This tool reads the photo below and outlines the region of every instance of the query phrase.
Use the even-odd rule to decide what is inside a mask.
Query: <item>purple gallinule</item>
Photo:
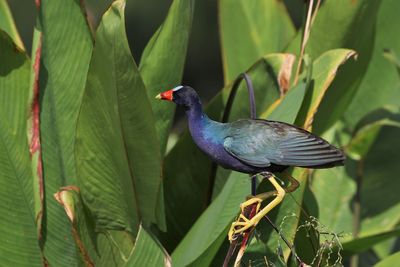
[[[179,86],[155,96],[158,99],[169,100],[185,109],[188,118],[189,130],[196,145],[215,162],[225,168],[253,175],[261,174],[270,181],[276,189],[275,198],[261,210],[259,210],[262,201],[266,199],[268,194],[261,194],[251,198],[240,205],[242,211],[250,205],[257,204],[256,215],[250,219],[241,214],[238,220],[232,224],[229,234],[229,240],[233,240],[236,236],[257,225],[260,220],[271,210],[282,201],[285,191],[275,179],[272,173],[281,172],[290,166],[310,168],[326,168],[343,165],[345,158],[343,152],[319,137],[305,130],[283,122],[255,119],[243,119],[227,123],[222,123],[211,120],[203,111],[200,100],[194,89],[188,86]]]

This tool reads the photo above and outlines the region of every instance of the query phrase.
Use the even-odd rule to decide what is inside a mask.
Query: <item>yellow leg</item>
[[[254,204],[257,203],[256,212],[256,214],[259,210],[261,205],[261,202],[265,199],[255,196],[240,204],[240,208],[242,213],[244,212],[245,208]]]
[[[255,227],[263,217],[282,201],[285,195],[285,191],[278,183],[272,175],[268,178],[276,190],[276,194],[275,192],[276,197],[265,207],[260,211],[259,210],[261,203],[265,198],[263,198],[263,194],[258,195],[255,197],[248,200],[240,205],[242,213],[245,208],[256,203],[257,203],[256,211],[256,215],[252,218],[250,220],[246,218],[243,214],[240,215],[238,220],[232,223],[231,227],[228,234],[229,241],[236,239],[237,235],[243,233],[252,227]],[[265,197],[271,196],[267,194]]]

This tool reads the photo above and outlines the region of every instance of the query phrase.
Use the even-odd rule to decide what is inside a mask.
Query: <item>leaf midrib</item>
[[[3,134],[5,132],[4,129],[1,129],[0,133],[0,138],[1,142],[5,148],[7,157],[10,163],[11,163],[12,169],[16,178],[17,182],[22,190],[21,190],[23,198],[26,204],[25,206],[28,207],[30,207],[30,203],[27,198],[25,192],[23,185],[21,183],[20,179],[21,177],[19,176],[14,164],[10,156],[9,149],[5,142]],[[31,209],[28,208],[28,213],[30,216],[34,226],[35,224],[36,226],[35,217]]]
[[[141,220],[141,215],[140,206],[138,200],[134,176],[133,173],[131,161],[128,152],[128,150],[125,137],[125,130],[122,122],[119,98],[119,87],[118,85],[116,69],[117,65],[115,60],[116,52],[116,46],[114,45],[113,46],[112,50],[113,54],[112,60],[113,64],[113,71],[114,81],[116,92],[115,91],[116,97],[116,102],[117,106],[119,123],[121,128],[120,135],[121,133],[121,139],[123,143],[124,151],[124,155],[128,164],[129,173],[133,191],[136,209],[136,213],[139,221]],[[113,36],[113,45],[118,43],[117,40],[117,36],[116,31],[114,31]]]

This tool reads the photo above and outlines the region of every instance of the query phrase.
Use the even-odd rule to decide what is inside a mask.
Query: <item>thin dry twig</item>
[[[314,0],[310,0],[307,15],[306,21],[303,33],[302,43],[301,44],[300,55],[298,61],[298,63],[294,80],[294,84],[295,86],[298,82],[299,76],[305,49],[310,33],[311,29],[311,22],[312,18],[316,16],[317,8],[314,14],[314,16],[312,14]]]
[[[319,9],[321,2],[321,0],[318,0],[313,14],[311,20],[311,26],[312,26],[316,17],[317,13],[317,12]]]

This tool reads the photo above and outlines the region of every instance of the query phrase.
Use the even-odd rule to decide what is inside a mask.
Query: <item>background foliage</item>
[[[400,145],[398,141],[400,121],[400,38],[398,34],[400,2],[395,0],[326,0],[313,10],[309,28],[306,19],[308,4],[301,1],[268,1],[218,0],[218,14],[211,16],[207,13],[211,1],[175,0],[165,3],[128,2],[126,16],[124,0],[83,3],[77,0],[36,0],[36,13],[32,11],[27,25],[15,20],[6,0],[0,0],[0,215],[0,266],[171,266],[221,266],[228,251],[227,230],[239,211],[239,205],[250,192],[250,181],[246,175],[219,168],[214,172],[212,164],[194,145],[184,123],[173,124],[175,111],[173,104],[156,102],[153,96],[182,82],[192,85],[205,98],[207,115],[220,121],[234,81],[240,73],[247,72],[253,81],[258,117],[292,123],[315,132],[344,150],[348,156],[345,167],[310,172],[299,168],[292,169],[291,174],[301,182],[300,189],[286,196],[284,202],[268,216],[279,230],[279,235],[266,221],[262,221],[252,235],[240,264],[244,266],[297,266],[298,259],[312,266],[393,266],[399,259],[400,207],[398,168]],[[249,116],[246,85],[241,82],[230,115],[230,120]],[[17,16],[23,14],[14,1],[9,3]],[[261,182],[258,191],[270,190],[269,184]],[[281,235],[295,245],[295,250],[286,246]],[[148,31],[142,29],[141,19],[152,25]],[[136,39],[132,40],[132,25],[136,25]],[[299,59],[302,64],[297,78]],[[26,38],[29,31],[34,37]]]

